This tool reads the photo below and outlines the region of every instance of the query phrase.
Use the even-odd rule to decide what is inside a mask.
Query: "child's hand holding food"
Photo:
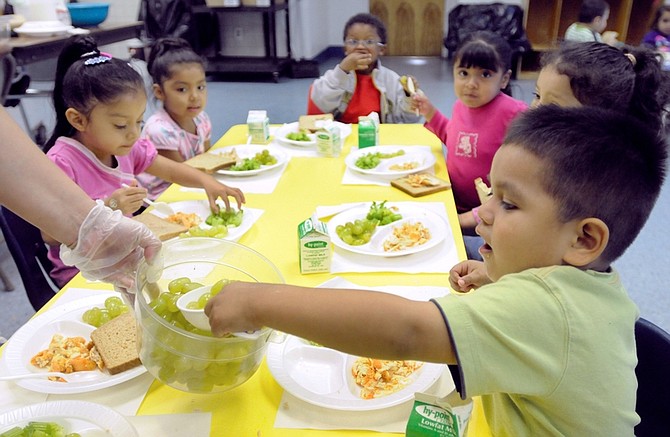
[[[430,122],[437,110],[434,105],[430,102],[429,98],[422,92],[418,92],[412,95],[411,107],[413,110],[417,110],[420,114],[424,116],[427,122]]]
[[[217,198],[221,198],[225,204],[226,210],[230,210],[230,202],[229,197],[233,197],[236,201],[238,209],[242,209],[242,204],[245,203],[245,197],[243,193],[240,189],[227,186],[219,182],[214,177],[208,176],[202,185],[205,190],[209,201],[211,211],[215,213],[219,213],[219,207],[216,202]]]
[[[491,281],[487,274],[487,271],[484,263],[480,261],[466,260],[455,265],[450,271],[449,277],[450,285],[456,291],[466,292],[486,284],[491,283]]]
[[[346,56],[340,63],[339,65],[342,70],[348,73],[355,70],[367,70],[370,66],[372,62],[372,55],[367,52],[360,52],[354,51]]]

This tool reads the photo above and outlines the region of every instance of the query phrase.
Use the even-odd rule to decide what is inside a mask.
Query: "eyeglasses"
[[[363,44],[366,48],[370,48],[371,49],[377,47],[381,47],[385,45],[378,40],[374,40],[370,39],[368,40],[346,39],[344,42],[346,46],[353,48],[358,46],[359,44]]]

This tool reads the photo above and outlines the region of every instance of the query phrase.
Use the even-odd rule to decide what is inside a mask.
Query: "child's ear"
[[[506,88],[507,87],[509,83],[511,78],[512,70],[507,70],[503,75],[502,77],[500,89],[502,90]]]
[[[158,84],[153,84],[152,86],[152,90],[154,95],[158,100],[163,101],[164,99],[164,94],[162,89],[160,85]]]
[[[86,116],[73,108],[68,108],[65,113],[66,118],[71,125],[78,131],[82,131],[86,128],[88,120]]]
[[[563,258],[567,264],[578,267],[585,267],[595,262],[599,259],[606,247],[609,240],[609,228],[603,221],[597,218],[591,217],[582,220],[576,224],[576,228],[575,239]]]

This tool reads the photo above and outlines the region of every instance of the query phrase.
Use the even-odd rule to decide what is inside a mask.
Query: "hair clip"
[[[112,58],[108,56],[101,55],[89,58],[84,61],[84,65],[90,66],[91,65],[95,65],[107,62],[111,60]]]

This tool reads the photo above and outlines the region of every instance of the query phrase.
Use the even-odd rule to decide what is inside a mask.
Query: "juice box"
[[[321,129],[316,132],[317,153],[322,156],[331,157],[336,157],[340,155],[342,145],[339,128],[336,124],[329,122],[324,125]]]
[[[367,147],[376,146],[379,144],[379,126],[377,121],[372,116],[358,116],[358,149]]]
[[[331,260],[331,243],[326,223],[312,217],[298,224],[299,256],[300,272],[303,274],[329,272]]]
[[[251,138],[251,143],[256,144],[267,144],[269,140],[269,119],[265,110],[250,110],[248,114],[247,122],[248,126],[248,133]]]

